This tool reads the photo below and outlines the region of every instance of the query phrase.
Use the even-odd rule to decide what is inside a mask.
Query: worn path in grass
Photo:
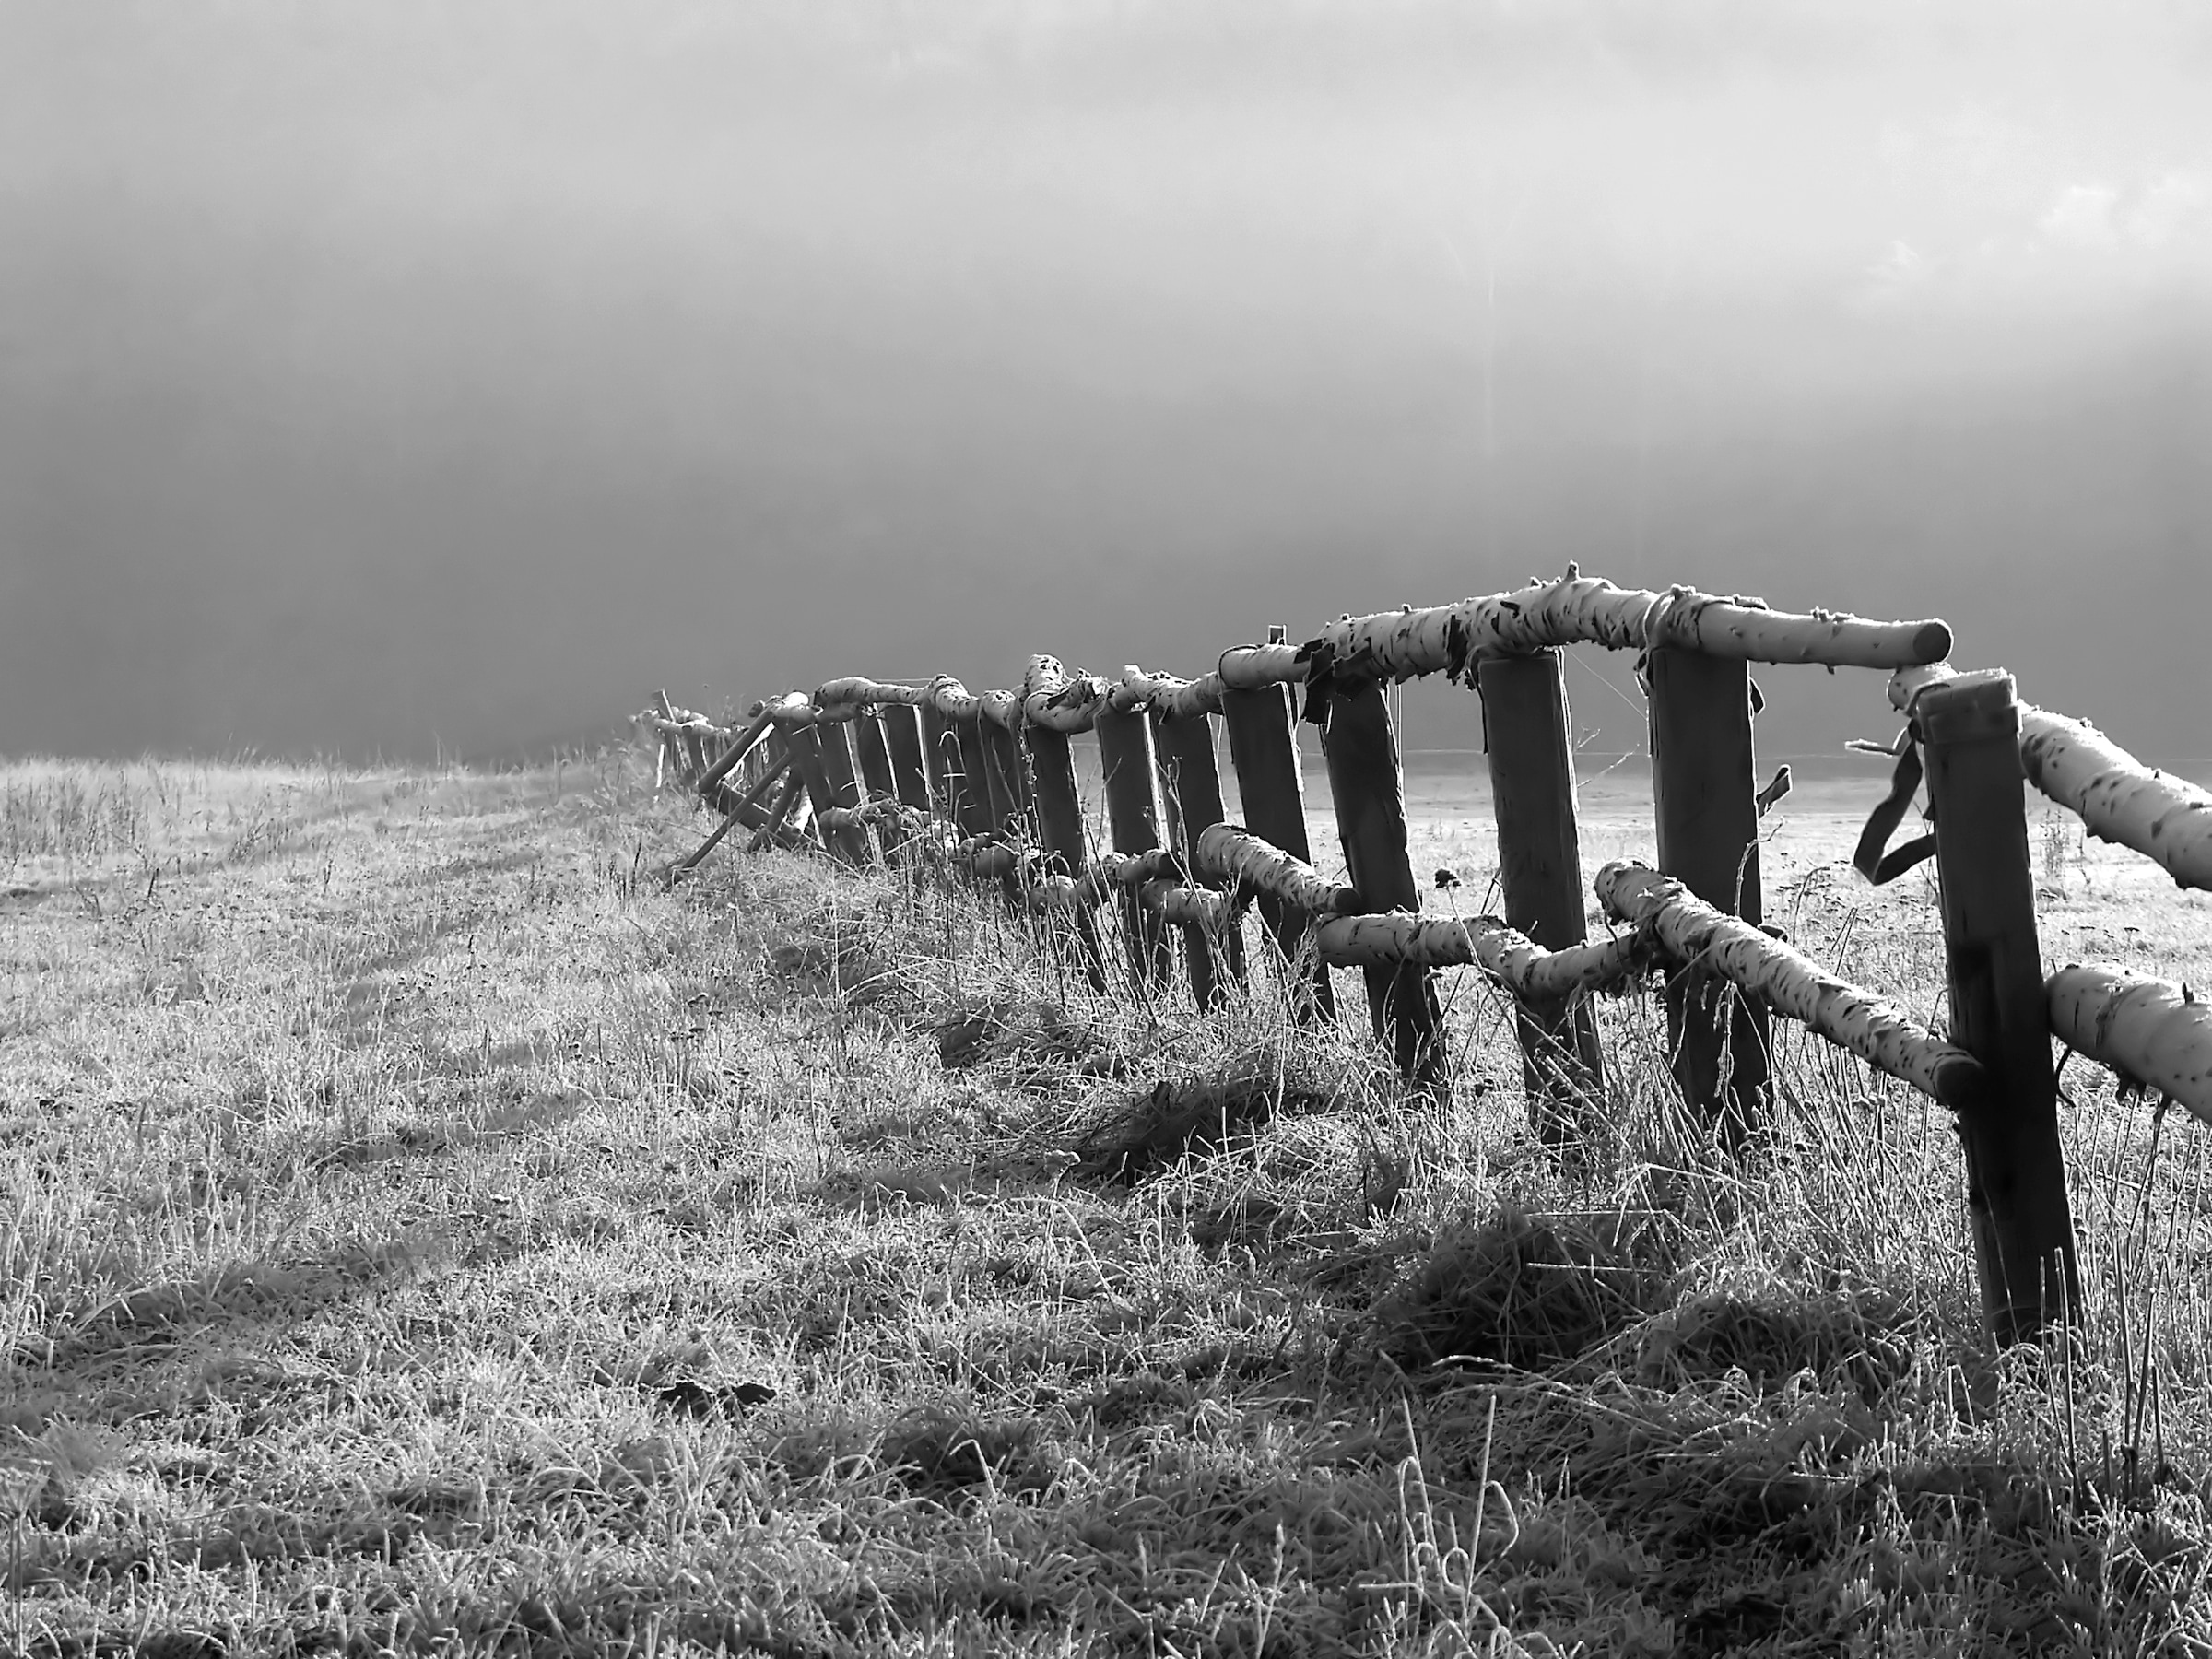
[[[2124,1107],[2087,1078],[2068,1126],[2096,1309],[2069,1365],[1988,1361],[1973,1331],[1953,1140],[1931,1110],[1811,1050],[1782,1056],[1790,1098],[1771,1146],[1740,1174],[1706,1163],[1669,1118],[1649,1003],[1603,1009],[1616,1080],[1578,1166],[1563,1171],[1529,1146],[1500,1009],[1471,983],[1452,994],[1463,1082],[1451,1101],[1402,1100],[1357,1032],[1288,1031],[1265,995],[1201,1021],[1176,997],[1093,996],[987,899],[778,858],[721,858],[674,894],[651,878],[706,828],[622,757],[497,776],[28,762],[0,771],[1,1500],[17,1504],[0,1638],[40,1653],[476,1652],[1725,1653],[2196,1652],[2206,1641],[2206,1241],[2195,1130]],[[1866,896],[1830,875],[1793,888],[1806,945],[1924,1009],[1936,1003],[1925,887]],[[2046,869],[2053,921],[2133,943],[2142,967],[2203,961],[2202,903],[2112,904],[2102,863],[2054,841]],[[1146,1108],[1199,1103],[1230,1126],[1194,1158],[1081,1161]],[[1421,846],[1487,881],[1480,832],[1432,802]],[[1633,851],[1640,820],[1594,801],[1594,857]]]

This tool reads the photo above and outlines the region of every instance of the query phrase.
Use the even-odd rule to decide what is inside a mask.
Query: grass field
[[[1359,1030],[1288,1028],[1267,988],[1203,1020],[1174,997],[1096,996],[987,896],[726,847],[673,893],[653,877],[709,826],[617,751],[556,769],[508,774],[22,761],[0,768],[1,1519],[8,1527],[0,1645],[37,1653],[473,1653],[2187,1654],[2212,1651],[2212,1314],[2203,1131],[2070,1065],[2064,1124],[2090,1307],[2073,1339],[1996,1359],[1979,1335],[1954,1138],[1937,1109],[1785,1032],[1774,1134],[1737,1167],[1718,1161],[1670,1108],[1653,998],[1605,1004],[1609,1098],[1565,1168],[1531,1144],[1505,1010],[1472,979],[1447,983],[1460,1080],[1449,1101],[1403,1097]],[[1940,1021],[1941,943],[1924,875],[1870,893],[1837,864],[1879,781],[1795,794],[1770,823],[1767,911],[1817,957]],[[2203,979],[2212,968],[2212,906],[2038,811],[2032,831],[2051,954]],[[1478,798],[1418,777],[1417,873],[1449,865],[1478,909],[1491,859]],[[1648,850],[1648,801],[1616,773],[1588,787],[1586,864]],[[1150,1165],[1112,1138],[1149,1107],[1245,1126]]]

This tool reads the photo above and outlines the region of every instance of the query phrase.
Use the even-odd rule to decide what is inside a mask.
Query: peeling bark
[[[1112,684],[1097,676],[1078,675],[1071,678],[1059,659],[1044,653],[1030,657],[1019,691],[1021,712],[1030,724],[1065,735],[1090,730],[1099,710],[1104,704]]]
[[[2204,1122],[2212,1123],[2212,1003],[2202,999],[2187,986],[2115,970],[2076,965],[2060,970],[2047,982],[2053,1031],[2069,1047],[2120,1074],[2124,1080],[2159,1089]]]
[[[1465,922],[1477,964],[1486,973],[1524,999],[1541,1003],[1608,988],[1640,976],[1651,967],[1655,953],[1649,936],[1640,931],[1593,944],[1547,951],[1498,918],[1481,915]]]
[[[1278,641],[1265,645],[1239,646],[1223,653],[1218,663],[1217,674],[1223,687],[1235,689],[1253,690],[1275,685],[1302,683],[1307,677],[1307,664],[1300,654],[1300,647]]]
[[[857,710],[892,705],[919,706],[928,700],[924,688],[877,681],[864,677],[846,677],[823,683],[813,694],[813,703],[822,709],[850,707]]]
[[[1319,917],[1356,913],[1359,901],[1353,888],[1327,880],[1310,864],[1237,826],[1218,823],[1202,831],[1193,853],[1201,873],[1269,894]]]
[[[1195,681],[1129,665],[1109,693],[1112,707],[1124,711],[1147,709],[1173,718],[1221,712],[1220,692],[1224,682],[1218,673],[1207,674]]]
[[[1889,1003],[1830,975],[1811,959],[1744,921],[1726,915],[1690,894],[1681,883],[1636,863],[1616,862],[1604,866],[1594,885],[1608,914],[1653,932],[1670,956],[1684,962],[1701,961],[1743,989],[1887,1075],[1897,1077],[1947,1106],[1960,1110],[1976,1100],[1987,1084],[1983,1067],[1964,1050],[1941,1041]]]
[[[1760,602],[1708,595],[1680,585],[1665,593],[1620,589],[1601,579],[1571,575],[1559,581],[1448,606],[1341,618],[1299,650],[1305,661],[1324,651],[1337,670],[1399,680],[1436,672],[1463,678],[1481,654],[1517,654],[1580,642],[1636,651],[1668,645],[1738,660],[1890,669],[1938,660],[1949,651],[1951,632],[1941,621],[1881,622],[1823,609],[1802,615],[1771,610]],[[1239,674],[1261,672],[1261,660],[1254,658]]]

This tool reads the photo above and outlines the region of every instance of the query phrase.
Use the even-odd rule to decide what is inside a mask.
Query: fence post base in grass
[[[901,804],[926,814],[931,806],[927,767],[925,763],[922,733],[922,711],[910,705],[894,703],[883,706],[878,716],[891,764],[892,791]]]
[[[834,734],[835,728],[814,724],[797,724],[786,729],[786,741],[811,806],[817,830],[826,849],[848,863],[861,864],[865,862],[865,842],[858,831],[851,829],[831,831],[822,821],[826,812],[848,803],[839,800],[825,757],[824,731]]]
[[[1658,865],[1707,904],[1755,924],[1762,920],[1751,693],[1747,663],[1664,645],[1647,653]],[[1718,975],[1693,964],[1668,976],[1665,996],[1674,1073],[1687,1102],[1733,1147],[1763,1117],[1770,1076],[1769,1019],[1765,1007],[1745,998]]]
[[[1139,854],[1159,847],[1159,810],[1157,794],[1156,764],[1148,719],[1144,713],[1100,708],[1092,726],[1100,750],[1111,842],[1115,853]],[[1134,887],[1120,890],[1124,935],[1133,977],[1141,988],[1166,978],[1170,959],[1165,921],[1142,904]]]
[[[1222,688],[1221,697],[1233,768],[1237,776],[1244,826],[1254,834],[1305,862],[1311,862],[1299,757],[1291,722],[1288,689],[1278,684],[1253,689]],[[1263,892],[1256,901],[1264,926],[1276,946],[1288,981],[1285,987],[1295,1018],[1305,1023],[1335,1018],[1335,1003],[1327,967],[1314,956],[1308,974],[1300,975],[1297,967],[1311,922],[1303,912],[1278,898]]]
[[[1067,734],[1043,727],[1031,727],[1025,735],[1031,765],[1041,846],[1063,862],[1067,875],[1079,878],[1087,868],[1088,855],[1080,800],[1073,765],[1071,739]],[[1069,927],[1092,989],[1103,991],[1106,982],[1095,915],[1089,905],[1076,905],[1067,913]]]
[[[1402,775],[1394,735],[1382,688],[1377,680],[1335,678],[1310,688],[1309,693],[1327,699],[1324,745],[1333,802],[1353,888],[1369,912],[1399,910],[1418,912],[1422,898],[1410,865]],[[1374,1034],[1390,1041],[1400,1074],[1425,1088],[1433,1088],[1448,1080],[1448,1060],[1433,971],[1411,964],[1363,967]]]
[[[1507,924],[1547,950],[1559,951],[1585,942],[1586,934],[1569,712],[1561,652],[1555,648],[1523,656],[1482,658],[1477,668],[1497,831],[1500,883]],[[1594,1100],[1602,1085],[1602,1062],[1594,1010],[1584,997],[1542,1001],[1517,997],[1515,1014],[1532,1127],[1546,1145],[1561,1146],[1578,1133],[1576,1104]]]
[[[2025,1341],[2079,1305],[2078,1270],[2056,1117],[2056,1095],[2027,831],[2015,686],[2009,673],[1988,669],[1928,686],[1912,703],[1937,841],[1936,860],[1946,947],[1951,1041],[1973,1054],[1992,1075],[1986,1100],[1959,1113],[1968,1194],[1985,1318],[1997,1343]]]
[[[835,805],[850,809],[858,808],[864,798],[855,766],[849,733],[849,722],[818,724],[813,729],[818,734],[823,766]],[[867,829],[849,825],[836,833],[846,841],[850,854],[863,864],[872,861],[876,851]]]
[[[784,832],[787,823],[807,793],[803,778],[794,771],[782,784],[780,795],[767,820],[753,835],[747,846],[747,853],[757,853],[774,842]]]
[[[1172,845],[1191,868],[1198,835],[1225,818],[1210,718],[1203,713],[1178,717],[1153,716],[1153,735],[1173,830]],[[1245,975],[1241,935],[1232,928],[1216,936],[1200,930],[1186,930],[1186,953],[1194,994],[1201,1005],[1210,1005],[1222,995],[1224,976],[1241,983]]]

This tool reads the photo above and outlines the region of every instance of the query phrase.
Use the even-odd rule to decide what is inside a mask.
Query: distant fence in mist
[[[1947,624],[1775,611],[1758,599],[1623,589],[1570,568],[1563,579],[1451,605],[1340,618],[1306,640],[1230,647],[1195,680],[1132,666],[1107,677],[1031,655],[1017,688],[974,693],[948,675],[917,684],[849,677],[760,701],[739,730],[660,701],[637,718],[670,773],[724,819],[687,868],[738,828],[752,847],[813,847],[849,863],[930,858],[998,885],[1008,901],[1044,912],[1100,985],[1109,970],[1094,907],[1115,901],[1128,971],[1153,994],[1170,981],[1177,933],[1189,988],[1202,1006],[1248,974],[1241,918],[1254,904],[1300,1018],[1332,1018],[1331,966],[1362,971],[1372,1029],[1416,1087],[1448,1085],[1437,970],[1470,965],[1512,994],[1534,1127],[1556,1144],[1603,1079],[1592,993],[1663,968],[1671,1069],[1687,1102],[1729,1144],[1756,1129],[1769,1108],[1771,1019],[1779,1013],[1951,1109],[1960,1130],[1984,1314],[2000,1342],[2030,1336],[2080,1301],[2050,1036],[2212,1123],[2212,1012],[2189,988],[2107,968],[2042,970],[2021,780],[2078,814],[2089,832],[2157,860],[2182,886],[2212,891],[2212,793],[2143,765],[2086,724],[2020,701],[2010,673],[1953,670]],[[1789,785],[1786,766],[1762,788],[1755,771],[1753,663],[1887,672],[1888,700],[1904,718],[1891,793],[1868,823],[1854,863],[1876,882],[1935,858],[1946,947],[1950,1030],[1939,1038],[1885,1000],[1834,977],[1762,924],[1758,821]],[[1480,693],[1504,916],[1426,915],[1410,862],[1402,765],[1384,686],[1439,673]],[[1658,868],[1614,862],[1592,884],[1604,913],[1629,931],[1589,943],[1562,653],[1580,644],[1633,652],[1648,708]],[[1294,725],[1317,725],[1348,881],[1334,883],[1312,865]],[[1077,792],[1070,737],[1094,735],[1103,771],[1108,850],[1090,848]],[[1225,823],[1214,721],[1222,722],[1245,823]],[[1924,782],[1932,832],[1892,853],[1886,845]]]

